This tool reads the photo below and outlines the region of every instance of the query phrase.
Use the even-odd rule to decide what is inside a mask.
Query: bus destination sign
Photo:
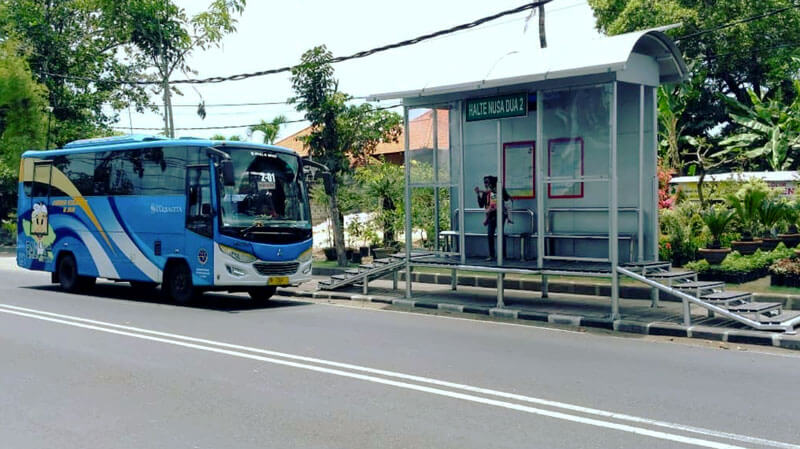
[[[467,112],[467,121],[474,121],[526,116],[528,111],[528,97],[526,93],[509,95],[466,100]]]

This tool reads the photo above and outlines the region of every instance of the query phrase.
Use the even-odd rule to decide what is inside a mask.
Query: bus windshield
[[[220,230],[226,234],[246,238],[252,234],[265,233],[297,234],[291,231],[311,230],[310,213],[302,175],[299,158],[294,155],[259,149],[237,148],[226,148],[233,162],[235,182],[235,186],[220,186],[221,197]]]

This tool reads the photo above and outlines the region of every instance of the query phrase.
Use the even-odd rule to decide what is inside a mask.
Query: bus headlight
[[[298,261],[302,263],[309,262],[312,258],[312,248],[309,248],[298,256]]]
[[[251,263],[255,261],[256,257],[251,254],[234,248],[219,244],[219,249],[225,254],[231,257],[235,260],[242,263]]]

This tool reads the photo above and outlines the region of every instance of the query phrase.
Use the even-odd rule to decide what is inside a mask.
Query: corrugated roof
[[[658,63],[661,83],[682,81],[687,76],[688,70],[679,51],[672,40],[662,32],[673,26],[657,28],[579,42],[571,42],[542,49],[531,49],[499,55],[499,60],[482,62],[464,61],[463,67],[452,67],[441,75],[449,77],[443,85],[433,80],[427,84],[437,86],[388,93],[369,95],[369,100],[383,100],[400,98],[423,97],[457,92],[500,87],[539,81],[611,72],[623,70],[634,52],[655,58]],[[453,79],[454,72],[458,78]]]

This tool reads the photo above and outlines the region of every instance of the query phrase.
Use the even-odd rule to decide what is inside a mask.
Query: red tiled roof
[[[432,111],[430,110],[409,121],[410,134],[409,145],[411,150],[433,148]],[[311,132],[309,126],[277,142],[276,145],[295,150],[302,156],[308,155],[308,150],[299,138],[307,135]],[[441,149],[449,147],[449,113],[445,110],[439,110],[437,115],[438,121],[438,147]],[[382,143],[377,146],[374,155],[402,153],[404,148],[404,134],[402,131],[397,142]]]

